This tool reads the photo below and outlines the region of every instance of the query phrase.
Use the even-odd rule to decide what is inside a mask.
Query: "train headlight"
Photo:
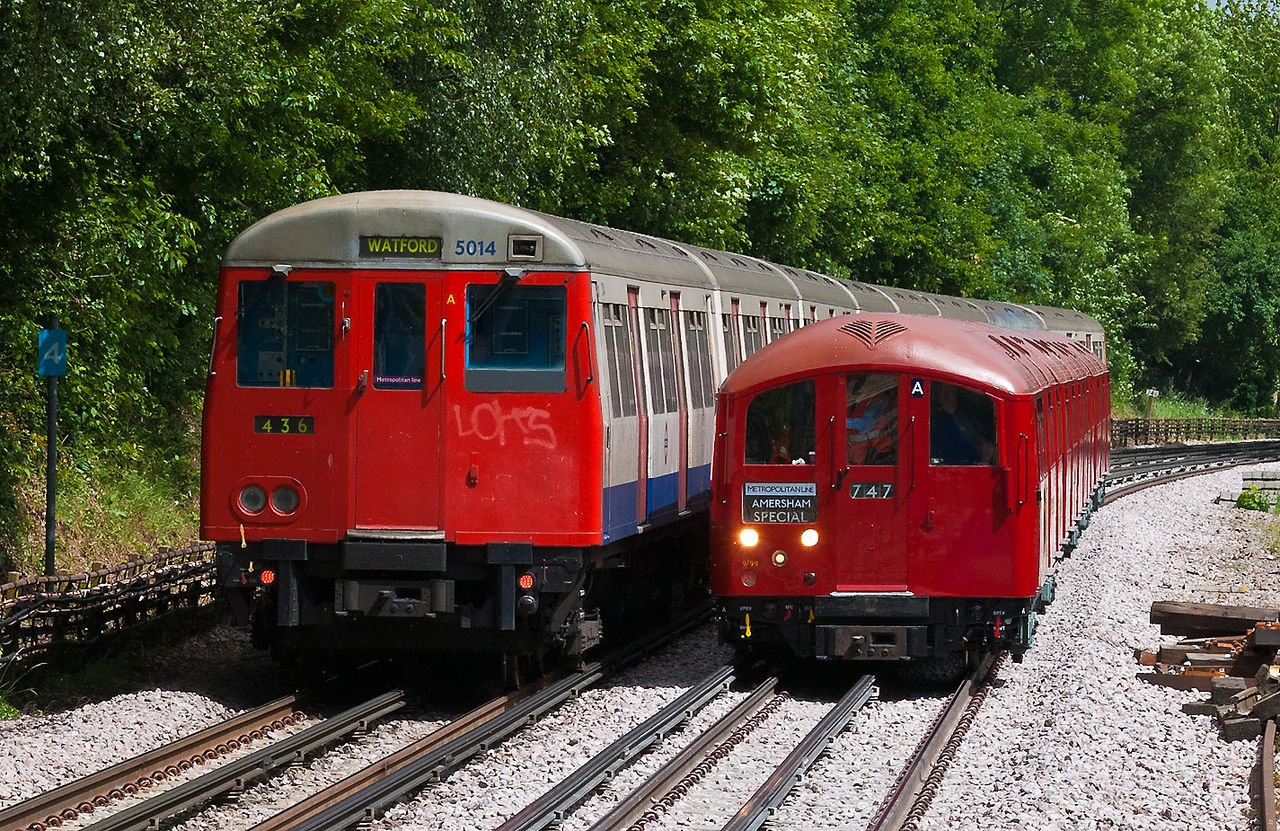
[[[812,529],[806,529],[801,535],[801,543],[806,547],[812,547],[817,544],[819,537],[818,530],[810,528]]]
[[[745,547],[753,547],[757,545],[759,541],[759,534],[755,529],[749,528],[743,528],[739,534],[739,542]]]
[[[782,550],[777,550],[772,553],[771,560],[774,566],[780,567],[786,564],[788,558],[786,552]]]
[[[287,515],[294,513],[298,508],[300,500],[298,491],[290,485],[283,485],[274,489],[271,496],[272,507],[279,513]]]
[[[267,496],[265,490],[261,487],[257,485],[247,485],[241,489],[239,496],[239,502],[242,509],[247,513],[252,514],[256,514],[262,511],[266,507]]]

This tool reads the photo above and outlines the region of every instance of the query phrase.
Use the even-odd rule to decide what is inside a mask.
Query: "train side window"
[[[673,340],[671,328],[671,313],[669,309],[656,309],[650,308],[645,310],[647,330],[646,341],[649,369],[650,387],[653,400],[653,409],[655,413],[669,413],[678,411],[679,403],[677,398]]]
[[[853,465],[893,465],[897,463],[898,376],[886,373],[856,373],[846,376],[846,463]]]
[[[930,386],[930,464],[945,466],[978,465],[994,465],[997,459],[994,403],[990,398],[976,391],[934,380]]]
[[[373,386],[378,389],[403,390],[422,389],[425,358],[425,333],[426,289],[424,285],[412,283],[380,283],[375,286]]]
[[[562,392],[565,388],[565,350],[566,290],[564,286],[519,286],[469,285],[467,289],[466,390],[476,392]]]
[[[294,387],[331,388],[334,381],[334,282],[293,282],[276,277],[258,281],[244,281],[239,284],[237,355],[237,383],[244,387]]]
[[[812,463],[814,450],[815,398],[813,380],[807,380],[760,393],[751,402],[747,411],[745,451],[745,464],[789,464]]]
[[[605,347],[611,380],[611,401],[613,418],[637,415],[635,380],[633,368],[631,342],[626,317],[627,306],[621,304],[602,304],[602,315],[606,343]]]
[[[746,356],[750,356],[760,349],[763,344],[760,317],[749,316],[742,316],[744,335],[744,352]]]
[[[691,407],[696,409],[712,406],[710,355],[710,349],[706,327],[707,313],[699,311],[685,311],[687,360],[689,368],[691,396]]]
[[[738,317],[736,313],[726,314],[721,315],[722,333],[726,357],[726,364],[727,372],[732,372],[739,364],[741,359],[738,347],[738,339],[736,329]]]

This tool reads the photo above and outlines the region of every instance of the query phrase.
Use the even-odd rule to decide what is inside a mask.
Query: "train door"
[[[835,493],[839,552],[836,577],[836,591],[904,591],[907,587],[908,554],[904,540],[910,490],[905,487],[911,454],[902,437],[909,435],[910,422],[904,411],[900,376],[891,373],[853,372],[841,377],[842,395],[836,400],[842,416],[836,419],[826,452],[832,454],[836,476],[831,486]]]
[[[420,274],[390,275],[369,275],[356,283],[358,317],[356,352],[354,494],[355,528],[360,529],[436,529],[440,528],[441,434],[443,408],[444,334],[440,281]]]
[[[1005,516],[1005,493],[1000,479],[996,400],[980,391],[954,384],[917,377],[909,379],[909,390],[918,427],[913,441],[916,447],[911,480],[914,493],[907,541],[912,550],[913,587],[950,594],[982,594],[978,587],[988,587],[1001,575],[1007,578],[1011,575],[1007,554],[994,542]]]

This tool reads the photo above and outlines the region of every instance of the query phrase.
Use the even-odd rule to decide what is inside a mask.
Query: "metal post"
[[[50,576],[56,574],[55,551],[56,513],[57,409],[57,375],[51,374],[48,378],[49,387],[48,402],[47,437],[46,508],[45,574]],[[58,321],[56,316],[51,319],[51,329],[58,330]]]

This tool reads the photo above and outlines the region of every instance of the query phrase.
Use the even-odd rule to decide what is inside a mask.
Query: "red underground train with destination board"
[[[712,508],[712,589],[719,602],[723,638],[741,652],[819,659],[909,662],[953,668],[980,651],[1010,649],[1017,656],[1030,647],[1037,614],[1053,597],[1055,561],[1072,547],[1100,498],[1099,485],[1108,465],[1109,393],[1106,366],[1085,344],[1052,332],[1007,331],[979,322],[889,314],[866,314],[817,322],[756,353],[732,372],[718,394],[716,460]]]

